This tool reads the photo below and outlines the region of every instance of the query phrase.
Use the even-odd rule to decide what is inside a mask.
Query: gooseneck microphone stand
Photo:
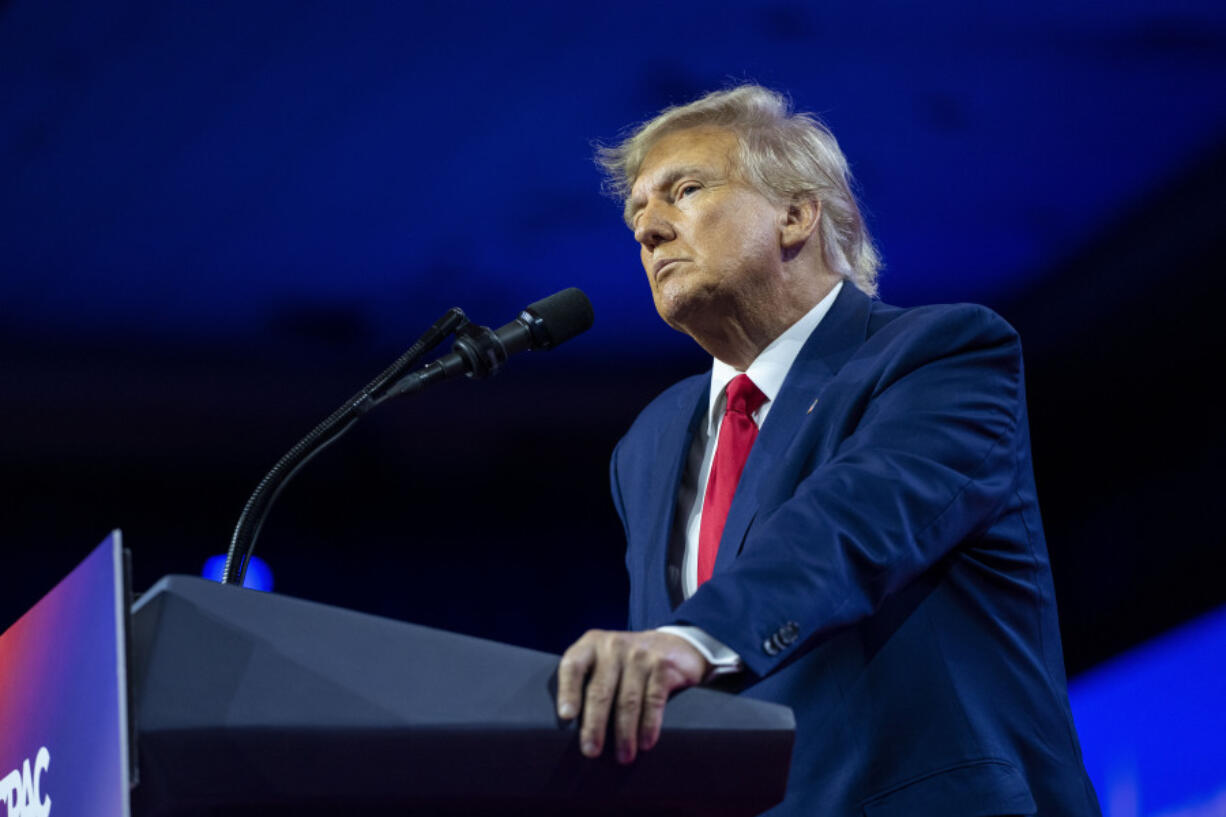
[[[460,308],[452,308],[440,318],[405,353],[298,442],[266,474],[248,500],[234,530],[223,571],[222,583],[241,585],[261,527],[271,507],[285,485],[309,460],[344,434],[369,410],[396,396],[417,392],[435,383],[458,376],[480,379],[498,372],[511,354],[534,349],[549,349],[590,328],[593,321],[592,307],[586,295],[576,288],[569,288],[527,306],[515,320],[496,330],[470,323]],[[412,372],[420,359],[454,332],[456,338],[452,353],[439,358]]]
[[[449,334],[463,330],[469,322],[460,308],[452,308],[430,327],[422,335],[406,352],[286,452],[262,479],[246,503],[232,536],[223,571],[222,583],[241,585],[258,535],[271,507],[286,484],[312,458],[343,435],[367,412],[387,399],[391,390],[398,385],[423,356],[444,341]]]

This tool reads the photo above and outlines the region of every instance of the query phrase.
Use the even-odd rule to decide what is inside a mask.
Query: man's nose
[[[650,205],[642,213],[634,233],[636,241],[649,251],[653,250],[659,245],[675,238],[675,231],[672,224],[658,208]]]

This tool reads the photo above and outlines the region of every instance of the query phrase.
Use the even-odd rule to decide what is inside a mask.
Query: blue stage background
[[[831,124],[849,156],[886,262],[881,296],[897,304],[970,300],[991,304],[1023,332],[1039,482],[1076,698],[1139,669],[1119,655],[1226,602],[1212,559],[1225,542],[1216,518],[1224,448],[1220,406],[1206,385],[1221,372],[1226,142],[1226,5],[1212,0],[1101,3],[835,2],[565,4],[261,2],[179,3],[0,1],[0,506],[9,581],[0,614],[11,623],[114,526],[134,550],[138,588],[169,572],[194,572],[223,549],[246,496],[276,457],[405,348],[445,309],[459,304],[478,322],[499,326],[527,303],[571,284],[589,292],[597,314],[594,330],[558,351],[525,356],[492,382],[454,384],[415,401],[386,406],[307,468],[282,497],[259,542],[279,591],[557,652],[587,627],[620,624],[625,591],[619,526],[606,495],[606,457],[638,409],[669,382],[707,365],[699,350],[658,321],[617,204],[602,196],[591,148],[666,105],[745,79],[780,88]],[[1163,691],[1126,683],[1107,711],[1115,726],[1148,723],[1198,757],[1220,758],[1221,695],[1207,720],[1185,710],[1155,720]],[[1098,784],[1108,815],[1225,813],[1226,771],[1147,799],[1113,795],[1147,774],[1142,760]],[[1216,649],[1196,651],[1175,677],[1223,678],[1220,627]],[[1088,750],[1097,729],[1079,705]]]

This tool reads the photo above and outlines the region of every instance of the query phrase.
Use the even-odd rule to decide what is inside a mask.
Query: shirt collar
[[[765,413],[778,394],[787,374],[804,344],[832,306],[843,285],[841,279],[822,300],[765,348],[755,359],[744,372],[763,393],[768,400],[759,411],[759,426],[764,418]],[[707,419],[707,434],[711,437],[715,433],[722,410],[725,387],[740,371],[717,359],[713,359]]]

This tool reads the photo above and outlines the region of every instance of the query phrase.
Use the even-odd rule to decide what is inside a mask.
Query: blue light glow
[[[479,14],[457,12],[453,4],[387,3],[350,13],[340,3],[158,4],[155,19],[133,0],[104,5],[106,23],[62,25],[57,4],[24,0],[0,18],[0,68],[9,81],[0,118],[0,206],[3,321],[82,336],[138,332],[183,339],[278,337],[301,342],[302,322],[322,313],[364,338],[403,343],[405,316],[424,322],[456,302],[484,323],[567,285],[584,287],[601,317],[583,344],[622,357],[632,350],[654,355],[657,324],[635,246],[614,202],[603,199],[590,145],[659,110],[744,77],[780,88],[829,121],[850,156],[888,265],[882,295],[892,303],[999,299],[1026,288],[1218,138],[1226,124],[1226,105],[1208,104],[1226,84],[1226,61],[1214,57],[1226,10],[1220,0],[1136,3],[984,4],[963,0],[891,5],[889,15],[859,3],[728,3],[716,14],[707,0],[681,0],[669,8],[692,23],[704,54],[681,56],[667,38],[642,38],[620,21],[657,12],[653,2],[554,5],[478,2]],[[237,26],[260,47],[235,51],[215,47]],[[108,70],[66,70],[52,54]],[[815,48],[840,77],[811,69]],[[464,217],[480,191],[480,229]],[[424,126],[429,114],[444,111],[447,126]],[[63,240],[65,224],[74,224],[80,240]],[[958,239],[941,240],[956,223]]]
[[[1216,817],[1226,814],[1226,678],[1226,608],[1222,608],[1117,657],[1076,678],[1070,685],[1070,698],[1083,749],[1085,763],[1099,797],[1105,817]]]
[[[243,587],[263,591],[271,591],[273,587],[273,577],[271,569],[265,561],[253,555],[250,559],[243,583]],[[208,558],[204,565],[202,574],[204,578],[220,582],[223,575],[226,557],[222,554]]]

